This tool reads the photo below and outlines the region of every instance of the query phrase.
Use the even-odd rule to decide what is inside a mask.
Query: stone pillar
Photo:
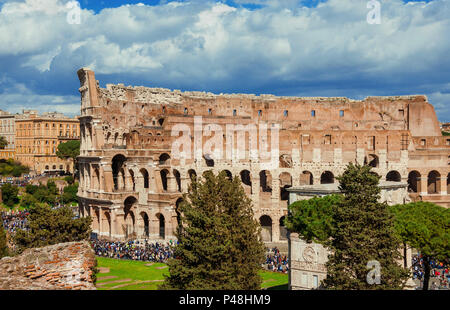
[[[272,218],[272,242],[279,242],[280,240],[280,231],[279,222],[276,220]]]
[[[381,149],[383,150],[379,150],[378,154],[379,156],[379,166],[380,170],[385,171],[387,170],[387,154],[385,149]]]
[[[438,178],[439,180],[440,178],[440,188],[438,188],[440,196],[441,195],[447,195],[447,179],[446,175],[445,177],[440,176],[442,177]]]
[[[279,177],[274,175],[275,174],[271,172],[272,176],[272,202],[278,204],[278,203],[280,199],[280,182]]]
[[[170,171],[169,174],[167,176],[167,191],[170,192],[176,192],[177,187],[176,184],[176,179]]]
[[[342,162],[342,148],[335,148],[334,151],[334,163],[339,164],[343,163]]]
[[[423,195],[428,195],[428,177],[425,175],[420,177],[420,194]]]
[[[356,153],[356,160],[358,164],[362,165],[364,164],[365,150],[364,148],[357,148]]]

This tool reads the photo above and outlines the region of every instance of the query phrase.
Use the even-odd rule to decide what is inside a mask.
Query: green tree
[[[215,176],[209,171],[204,174],[204,182],[193,179],[183,203],[181,203],[179,221],[176,234],[179,243],[175,248],[175,258],[168,262],[170,275],[166,277],[161,289],[228,289],[249,290],[260,289],[262,280],[258,273],[264,260],[264,247],[260,239],[260,227],[258,223],[253,217],[251,202],[245,193],[238,177],[230,181],[223,172]]]
[[[28,209],[34,207],[38,202],[38,200],[32,195],[28,193],[25,193],[21,198],[20,202],[20,206],[26,209]]]
[[[67,204],[74,202],[78,202],[78,198],[77,194],[78,192],[78,188],[79,184],[77,182],[73,184],[65,187],[64,186],[62,197],[62,203]]]
[[[330,247],[331,253],[326,264],[327,270],[327,276],[323,283],[326,288],[333,289],[401,289],[405,285],[409,272],[396,262],[402,257],[399,251],[400,241],[396,236],[394,228],[394,219],[388,208],[387,204],[378,202],[380,197],[379,176],[371,172],[371,166],[354,165],[350,163],[341,177],[337,177],[340,183],[339,188],[343,193],[343,199],[334,208],[333,214],[335,225],[335,229],[331,236]],[[381,280],[379,284],[368,284],[367,277],[369,271],[367,266],[370,261],[377,261],[381,269]]]
[[[0,136],[0,149],[5,149],[8,144],[8,143],[5,137],[4,136]]]
[[[3,226],[3,223],[0,219],[0,258],[7,256],[8,256],[8,252],[7,239],[6,232]]]
[[[64,179],[67,183],[67,184],[72,185],[74,182],[75,181],[73,176],[65,176]]]
[[[57,209],[53,209],[47,205],[43,204],[38,204],[30,210],[30,214],[28,220],[28,226],[29,230],[18,230],[14,237],[14,242],[20,254],[25,248],[41,247],[59,243],[85,240],[89,239],[91,230],[90,226],[92,221],[90,217],[75,219],[72,210],[68,207],[62,207]]]
[[[64,143],[60,143],[57,148],[56,155],[61,159],[72,159],[73,163],[73,170],[75,174],[76,161],[76,157],[80,155],[80,140],[71,140],[69,141]]]
[[[288,230],[299,233],[299,236],[306,241],[311,241],[324,244],[328,241],[333,234],[335,230],[333,207],[342,201],[342,195],[337,195],[335,194],[322,197],[315,197],[310,199],[297,201],[289,206],[289,214],[285,221],[285,225]]]
[[[14,207],[15,204],[19,202],[18,191],[19,193],[19,188],[9,183],[5,183],[1,188],[3,203],[10,208]]]
[[[428,291],[430,274],[430,261],[432,258],[444,261],[449,259],[450,255],[450,248],[449,244],[450,236],[450,210],[446,208],[438,206],[429,202],[416,202],[407,204],[391,206],[390,210],[396,216],[395,227],[396,233],[404,243],[420,251],[423,257],[424,271],[424,276],[423,289]]]

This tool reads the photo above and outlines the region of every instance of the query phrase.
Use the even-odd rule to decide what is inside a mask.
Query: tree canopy
[[[19,188],[16,186],[9,183],[4,183],[1,188],[2,196],[3,203],[10,208],[15,207],[13,206],[19,202],[18,192],[19,194]]]
[[[441,261],[448,261],[450,256],[450,248],[449,244],[450,236],[450,210],[446,208],[438,206],[429,202],[416,202],[407,204],[391,206],[390,209],[395,216],[395,230],[400,239],[411,247],[419,250],[423,257],[424,269],[424,283],[423,288],[427,290],[430,276],[430,262],[431,258],[437,259]]]
[[[92,219],[87,217],[76,219],[72,211],[69,207],[61,207],[57,209],[52,209],[49,205],[39,203],[30,209],[30,214],[28,220],[28,230],[18,230],[14,237],[14,242],[19,253],[27,248],[40,247],[65,242],[88,240],[90,236],[91,229],[90,227]]]
[[[79,157],[80,151],[80,140],[71,140],[69,141],[64,143],[60,143],[57,148],[56,154],[59,158],[64,159],[72,158],[74,161],[78,155]]]
[[[337,205],[342,199],[342,195],[333,194],[322,197],[315,197],[310,199],[297,201],[289,206],[289,214],[285,221],[286,228],[291,231],[298,232],[301,238],[307,241],[313,241],[319,243],[325,243],[333,235],[336,225],[333,216],[333,206]]]
[[[179,221],[176,235],[179,243],[175,248],[174,254],[176,258],[168,262],[170,274],[160,288],[167,289],[230,289],[247,290],[260,289],[262,279],[258,273],[264,258],[264,247],[260,239],[260,225],[253,217],[251,202],[244,192],[239,178],[229,179],[223,172],[216,176],[211,172],[205,172],[203,181],[193,179],[188,191],[184,196],[184,202],[180,204],[179,213]]]

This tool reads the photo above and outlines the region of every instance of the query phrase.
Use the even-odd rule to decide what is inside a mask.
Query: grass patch
[[[164,276],[169,274],[168,268],[158,269],[158,267],[163,267],[168,265],[161,263],[154,263],[148,266],[149,262],[113,259],[102,257],[97,257],[98,267],[110,268],[108,273],[97,273],[97,289],[102,290],[157,290],[160,283],[164,280]],[[260,274],[263,280],[262,287],[266,289],[287,290],[288,280],[288,275],[269,271],[261,270]]]

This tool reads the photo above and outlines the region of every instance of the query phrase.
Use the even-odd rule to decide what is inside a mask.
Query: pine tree
[[[4,230],[3,224],[0,217],[0,258],[4,257],[8,255],[7,238],[5,228]]]
[[[215,177],[211,171],[204,174],[205,181],[198,181],[194,178],[179,210],[180,214],[176,236],[179,242],[174,251],[175,258],[168,262],[170,274],[160,288],[165,289],[228,289],[249,290],[260,289],[262,280],[258,273],[264,260],[264,247],[260,239],[260,228],[258,223],[253,217],[251,202],[245,193],[238,177],[230,181],[224,172]]]
[[[323,283],[326,288],[333,289],[399,289],[403,287],[408,277],[408,271],[401,266],[400,241],[396,236],[394,230],[394,220],[392,215],[389,211],[387,203],[379,203],[380,191],[378,184],[380,177],[370,171],[371,167],[367,166],[354,165],[350,163],[342,176],[337,179],[341,182],[339,188],[344,194],[344,198],[336,206],[333,214],[336,227],[331,236],[331,252],[327,264],[327,276]],[[379,263],[381,284],[369,284],[367,280],[368,274],[374,267],[368,268],[368,262],[374,260]]]

